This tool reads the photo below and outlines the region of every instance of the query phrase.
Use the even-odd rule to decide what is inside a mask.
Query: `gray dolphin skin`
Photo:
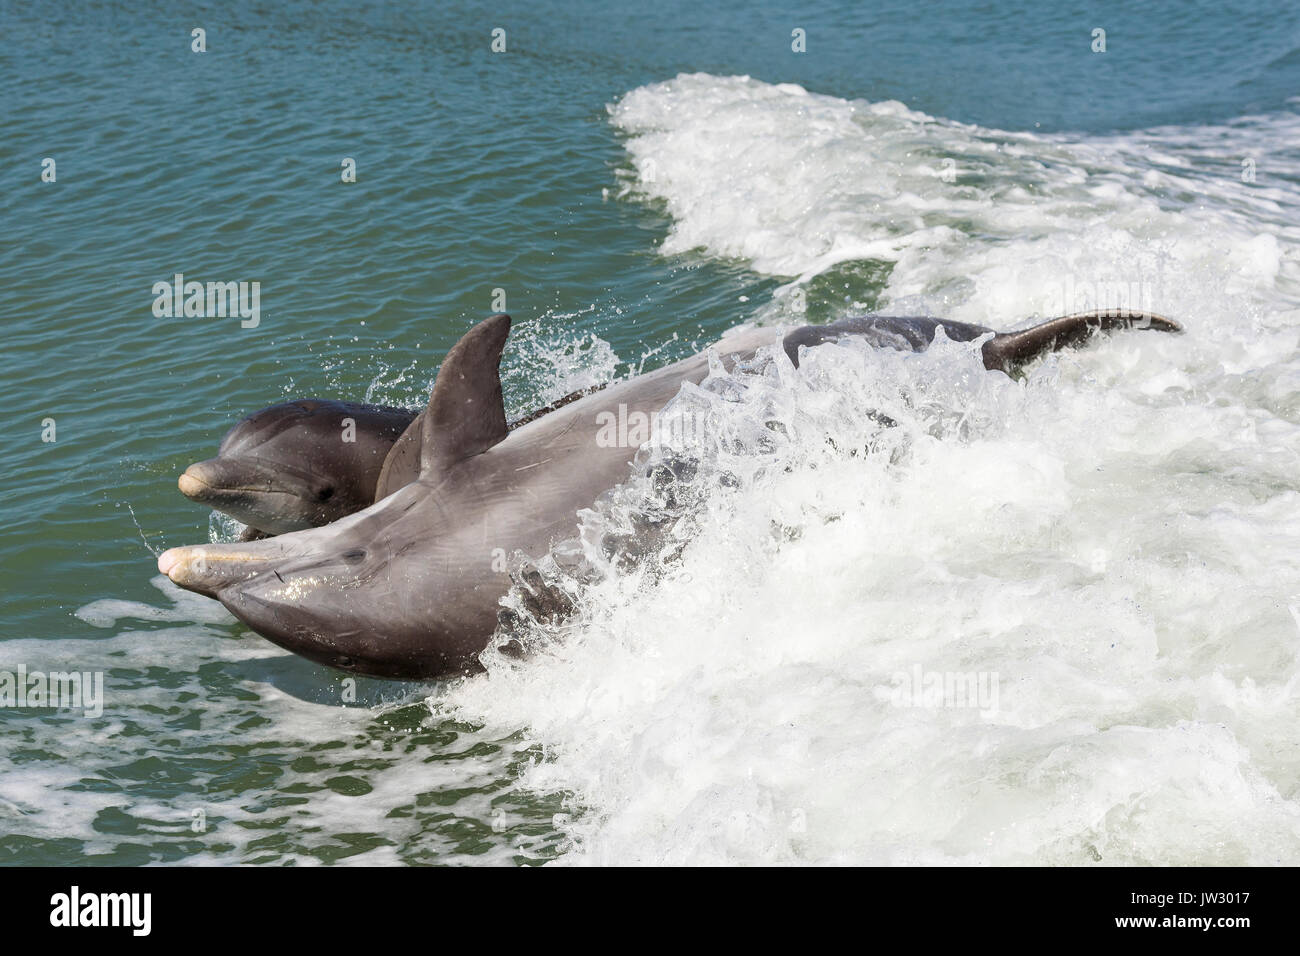
[[[499,604],[512,582],[492,556],[520,551],[537,558],[578,531],[578,510],[591,506],[602,493],[628,479],[636,448],[614,447],[596,440],[606,413],[652,414],[664,408],[685,382],[700,383],[710,370],[707,351],[581,397],[508,431],[498,368],[512,320],[496,314],[474,327],[446,354],[428,403],[384,465],[385,498],[335,523],[256,542],[174,548],[160,555],[157,567],[179,586],[215,598],[252,629],[282,647],[317,662],[349,671],[400,679],[442,678],[479,671],[478,657],[495,631]],[[1019,332],[999,333],[976,326],[932,318],[871,316],[798,329],[750,328],[724,337],[713,349],[726,366],[752,356],[758,348],[780,342],[797,366],[801,349],[852,336],[882,347],[919,351],[928,347],[940,326],[952,340],[971,341],[988,336],[981,346],[985,367],[1005,372],[1058,347],[1077,344],[1097,330],[1132,328],[1180,331],[1176,322],[1147,313],[1112,312],[1069,315]]]
[[[304,398],[271,406],[239,420],[225,435],[214,458],[192,464],[178,479],[179,490],[193,501],[233,516],[251,529],[247,537],[273,535],[325,525],[373,504],[378,477],[391,448],[416,415],[416,411],[386,406]]]
[[[189,499],[234,517],[246,526],[240,540],[250,540],[325,525],[367,507],[390,492],[375,495],[386,461],[399,438],[410,442],[409,428],[419,412],[396,407],[315,399],[304,399],[276,404],[245,417],[228,431],[215,458],[193,464],[178,478],[178,487]],[[568,395],[511,423],[511,430],[603,387],[595,386]]]

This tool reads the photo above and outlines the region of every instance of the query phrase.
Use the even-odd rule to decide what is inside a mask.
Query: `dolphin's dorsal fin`
[[[481,322],[464,335],[447,354],[438,373],[428,406],[422,414],[419,466],[420,476],[446,469],[468,458],[484,452],[505,438],[508,432],[499,371],[499,364],[512,322],[508,315],[497,314]]]
[[[1053,319],[1024,330],[997,334],[982,346],[985,367],[1009,372],[1044,353],[1079,344],[1097,331],[1135,328],[1171,332],[1181,332],[1182,328],[1177,322],[1154,313],[1132,310],[1102,310],[1074,314]]]

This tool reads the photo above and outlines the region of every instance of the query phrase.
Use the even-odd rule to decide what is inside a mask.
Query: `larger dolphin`
[[[446,355],[427,406],[391,453],[381,478],[388,497],[335,523],[258,542],[175,548],[160,555],[158,568],[180,586],[219,599],[235,616],[275,643],[312,660],[349,671],[405,679],[428,679],[470,672],[495,629],[499,602],[512,583],[496,557],[518,551],[538,557],[576,532],[579,511],[626,478],[636,449],[596,440],[608,413],[651,415],[664,407],[685,382],[701,382],[709,371],[709,354],[699,354],[584,397],[508,432],[498,369],[511,318],[498,314],[473,327]],[[1178,324],[1156,315],[1123,312],[1070,315],[1019,332],[999,333],[977,326],[929,318],[871,316],[793,330],[748,329],[726,337],[713,348],[728,366],[780,341],[797,365],[801,348],[852,335],[881,346],[918,350],[926,348],[941,325],[949,338],[968,342],[988,335],[981,348],[986,368],[1006,371],[1059,345],[1076,343],[1096,329],[1146,327],[1175,332]]]

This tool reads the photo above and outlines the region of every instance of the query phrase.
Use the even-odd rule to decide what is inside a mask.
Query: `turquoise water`
[[[1295,672],[1297,376],[1300,12],[1293,4],[993,5],[821,4],[797,15],[767,4],[280,4],[0,6],[3,202],[1,403],[9,411],[2,501],[5,620],[0,667],[104,671],[104,715],[0,709],[0,858],[6,862],[526,862],[576,856],[625,861],[837,860],[1227,862],[1299,859]],[[1153,307],[1189,324],[1180,343],[1129,342],[1047,368],[1055,383],[1018,412],[1024,432],[980,435],[992,458],[1026,464],[987,481],[1042,491],[1005,507],[1043,539],[1010,541],[987,560],[1004,593],[1021,593],[1031,646],[1078,611],[1027,597],[1090,592],[1106,634],[1147,633],[1152,657],[1128,663],[1186,687],[1182,698],[1075,673],[1097,696],[1069,714],[1020,712],[987,747],[1009,759],[1031,745],[1009,730],[1088,723],[1071,745],[1104,751],[1116,728],[1141,727],[1162,741],[1123,752],[1154,767],[1150,780],[1070,803],[1023,765],[1006,792],[1042,829],[1006,854],[975,766],[958,761],[946,713],[919,739],[948,783],[913,777],[953,819],[941,831],[891,817],[904,797],[876,772],[898,754],[872,721],[854,738],[841,710],[800,707],[787,768],[751,776],[761,745],[733,747],[763,721],[696,712],[697,747],[673,753],[683,695],[759,703],[758,691],[713,684],[752,650],[697,662],[711,677],[625,675],[638,707],[569,712],[557,702],[567,685],[618,687],[624,671],[588,646],[597,632],[629,653],[655,631],[643,589],[604,593],[567,654],[523,677],[512,671],[454,688],[364,682],[347,702],[342,677],[276,650],[211,603],[177,591],[157,576],[152,553],[229,531],[178,494],[174,478],[245,413],[291,396],[420,404],[443,352],[477,319],[504,306],[519,323],[506,368],[508,410],[520,413],[575,387],[674,359],[742,322],[791,318],[786,301],[797,279],[814,321],[872,307],[913,307],[1006,328],[1041,313],[1064,278],[1146,282]],[[156,318],[152,286],[180,272],[192,280],[261,282],[260,325],[245,329],[235,317]],[[936,522],[893,544],[894,567],[929,567],[957,527]],[[1059,441],[1061,420],[1087,430],[1107,410],[1128,423],[1130,445],[1094,435],[1095,461]],[[1113,556],[1099,583],[1042,563],[1071,543]],[[838,626],[809,607],[782,639],[818,647]],[[767,700],[820,685],[797,666],[772,672]],[[1082,477],[1104,467],[1147,495],[1108,497]],[[981,599],[957,592],[961,612],[918,604],[923,621],[971,620]],[[672,633],[720,634],[719,609],[701,606]],[[850,618],[864,596],[847,582],[816,600]],[[700,577],[670,593],[678,610],[725,588]],[[1241,599],[1201,633],[1193,609],[1226,593]],[[1045,686],[1082,662],[1011,663]],[[897,509],[939,477],[920,467],[902,473]],[[1164,795],[1173,821],[1145,827],[1137,804]],[[1237,774],[1214,785],[1186,769],[1194,755]],[[1273,680],[1281,689],[1267,714],[1245,698]],[[903,625],[868,617],[847,645]],[[829,748],[861,776],[806,762]],[[757,581],[785,566],[772,554],[746,570]],[[855,824],[867,787],[879,828]],[[981,454],[944,432],[944,455]],[[952,464],[952,476],[979,477],[982,459]],[[796,796],[794,779],[826,779],[826,789]],[[806,29],[807,53],[791,52],[792,29]],[[207,52],[191,52],[192,28],[205,29]],[[343,158],[356,160],[356,182],[340,181]],[[1106,53],[1090,50],[1095,27],[1106,29]],[[929,645],[913,633],[898,661]],[[951,159],[957,182],[931,174]]]

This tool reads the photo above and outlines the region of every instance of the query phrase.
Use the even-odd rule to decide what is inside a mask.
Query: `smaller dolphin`
[[[394,443],[417,415],[415,410],[330,400],[302,399],[273,405],[252,414],[235,424],[222,440],[216,457],[191,465],[178,479],[179,490],[193,501],[226,513],[248,526],[246,540],[322,526],[372,505],[379,473]]]
[[[409,432],[418,410],[318,399],[304,399],[277,404],[249,415],[231,428],[221,443],[217,457],[191,465],[177,481],[180,491],[192,500],[232,516],[247,526],[240,540],[253,540],[327,524],[368,507],[378,499],[377,484],[394,444]],[[576,391],[509,424],[512,430],[602,388],[603,384]]]

